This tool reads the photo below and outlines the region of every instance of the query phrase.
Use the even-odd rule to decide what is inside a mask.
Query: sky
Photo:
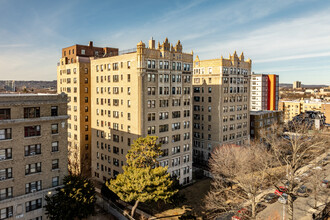
[[[197,54],[200,59],[227,58],[236,51],[239,55],[243,51],[246,59],[252,59],[252,71],[258,73],[279,74],[281,83],[291,83],[299,79],[304,84],[323,84],[330,85],[330,0],[183,0],[103,0],[56,0],[0,0],[0,80],[56,80],[56,66],[61,56],[61,49],[75,44],[86,44],[90,41],[94,41],[94,46],[105,47],[116,47],[122,50],[133,48],[141,40],[147,44],[151,36],[157,41],[163,42],[166,36],[173,45],[180,39],[184,52],[194,52],[194,58]]]

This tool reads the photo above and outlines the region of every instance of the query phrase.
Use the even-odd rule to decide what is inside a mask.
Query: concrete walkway
[[[127,218],[114,208],[111,206],[110,205],[107,201],[103,200],[103,198],[98,195],[96,195],[97,200],[97,204],[101,207],[106,211],[109,213],[110,213],[114,216],[119,220],[127,220]]]

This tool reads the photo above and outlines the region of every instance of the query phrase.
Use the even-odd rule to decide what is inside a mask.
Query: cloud
[[[25,47],[29,47],[32,45],[30,44],[0,44],[0,48],[10,48]]]
[[[319,53],[305,54],[292,56],[278,57],[274,58],[266,59],[255,60],[254,63],[265,63],[269,62],[284,61],[291,60],[302,59],[311,58],[322,57],[326,57],[330,56],[330,52],[322,52],[324,53]]]

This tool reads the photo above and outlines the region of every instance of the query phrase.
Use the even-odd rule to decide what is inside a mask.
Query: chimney
[[[87,46],[92,47],[93,47],[93,41],[89,41],[89,45]]]
[[[150,41],[149,39],[149,48],[151,49],[155,49],[155,40],[153,40],[153,36]]]

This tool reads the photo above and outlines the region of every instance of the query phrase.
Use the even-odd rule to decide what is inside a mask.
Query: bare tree
[[[215,149],[212,154],[209,164],[213,179],[211,189],[205,199],[205,209],[211,214],[215,215],[221,212],[226,212],[251,205],[250,214],[252,219],[256,219],[256,208],[261,199],[262,190],[267,189],[275,178],[271,175],[270,166],[273,164],[272,157],[267,150],[262,144],[254,142],[249,146],[244,146],[244,147],[233,145],[222,146]]]
[[[268,145],[270,150],[273,154],[277,161],[276,166],[284,166],[286,169],[286,175],[282,176],[275,186],[279,191],[283,191],[279,186],[279,184],[286,185],[285,193],[288,193],[288,219],[293,220],[293,198],[299,196],[297,191],[302,184],[298,180],[304,169],[310,163],[329,148],[329,137],[323,134],[319,131],[312,130],[310,125],[297,122],[291,122],[290,124],[283,127],[275,125],[261,132],[264,140]]]
[[[309,182],[311,186],[312,194],[314,202],[312,206],[312,208],[316,209],[318,208],[317,203],[318,201],[322,200],[321,196],[323,195],[327,195],[327,193],[325,189],[321,185],[322,180],[326,177],[324,170],[314,169],[316,170],[313,170],[309,179]],[[326,197],[322,198],[326,200],[321,202],[327,203],[328,196],[324,196]]]

